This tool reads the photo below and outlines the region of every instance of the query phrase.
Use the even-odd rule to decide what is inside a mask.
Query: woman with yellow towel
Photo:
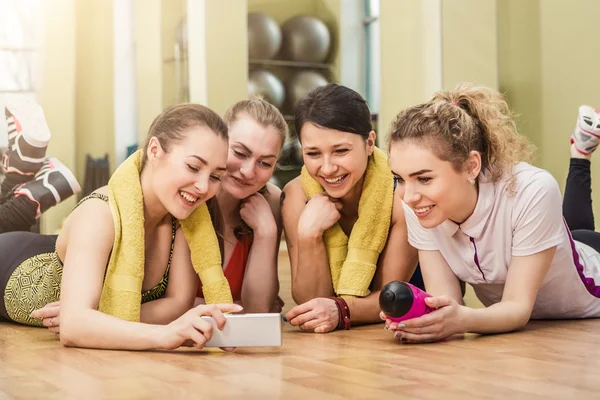
[[[306,331],[323,333],[357,324],[380,322],[378,296],[383,286],[391,280],[410,280],[417,263],[417,253],[408,243],[404,213],[400,198],[394,196],[394,184],[387,158],[375,145],[376,134],[372,129],[370,112],[365,100],[353,90],[336,84],[331,84],[313,90],[295,106],[295,124],[302,146],[304,165],[301,175],[284,187],[282,212],[292,271],[292,295],[297,305],[284,316],[286,320]],[[395,246],[385,246],[389,242]]]
[[[200,317],[209,314],[216,319],[221,329],[225,321],[223,313],[240,311],[241,307],[233,304],[229,287],[221,268],[221,254],[207,203],[217,192],[226,169],[228,142],[227,126],[217,114],[202,105],[185,104],[169,109],[158,116],[150,127],[147,144],[116,169],[108,184],[80,202],[67,219],[58,238],[23,232],[0,234],[0,247],[4,256],[1,267],[5,284],[1,315],[15,322],[31,325],[60,326],[60,341],[67,346],[136,350],[149,349],[173,349],[190,342],[200,349],[211,336],[211,325]],[[31,312],[60,298],[60,316],[47,318]],[[219,305],[201,305],[192,309],[198,280],[196,274],[203,280],[206,302]]]

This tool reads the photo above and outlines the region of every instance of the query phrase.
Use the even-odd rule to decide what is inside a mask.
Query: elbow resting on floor
[[[80,336],[77,332],[77,323],[71,318],[66,318],[62,315],[60,318],[60,331],[59,338],[62,345],[66,347],[80,347],[81,345],[78,339]]]
[[[299,291],[292,288],[292,298],[297,305],[299,305],[305,303],[305,302],[310,300],[310,298],[307,299],[307,296],[304,296],[299,293]]]

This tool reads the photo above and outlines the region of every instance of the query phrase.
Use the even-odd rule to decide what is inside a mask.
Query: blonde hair
[[[401,111],[392,123],[388,140],[390,146],[396,142],[407,140],[426,142],[440,159],[451,162],[456,171],[461,171],[471,151],[475,150],[481,154],[482,164],[482,173],[492,182],[498,182],[517,162],[530,161],[535,151],[534,147],[525,137],[518,133],[514,117],[501,93],[490,88],[463,83],[459,85],[453,90],[439,91],[427,102]]]
[[[247,116],[264,127],[272,126],[276,129],[280,136],[281,141],[280,150],[281,150],[288,136],[288,126],[281,112],[273,105],[260,96],[255,96],[249,99],[240,101],[236,103],[227,110],[224,116],[224,120],[229,128],[242,116]],[[234,229],[235,238],[241,241],[244,236],[248,236],[252,237],[253,233],[252,229],[242,220]],[[266,197],[270,195],[268,188],[265,186],[258,191],[262,195]]]
[[[169,151],[172,144],[181,141],[184,137],[184,131],[189,128],[199,126],[206,127],[212,131],[218,136],[228,142],[228,128],[224,121],[217,113],[205,106],[198,104],[186,103],[176,105],[165,110],[154,119],[149,129],[146,140],[142,148],[144,149],[142,165],[145,165],[147,158],[147,154],[146,150],[151,139],[155,136],[165,152]]]
[[[224,116],[224,120],[230,128],[242,115],[247,116],[264,127],[272,126],[276,129],[280,136],[281,140],[281,148],[285,142],[288,135],[288,126],[281,112],[274,106],[258,95],[249,99],[240,101],[236,103],[227,110]]]

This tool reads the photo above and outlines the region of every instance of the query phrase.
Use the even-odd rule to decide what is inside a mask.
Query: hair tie
[[[453,102],[449,103],[455,106],[460,108],[458,103],[455,101],[451,101]]]

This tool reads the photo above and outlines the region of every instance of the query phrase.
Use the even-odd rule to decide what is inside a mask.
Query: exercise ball
[[[280,28],[276,21],[267,15],[262,13],[248,13],[248,57],[251,59],[271,59],[278,53],[281,45],[282,39]]]
[[[288,20],[282,25],[281,30],[283,39],[282,46],[282,55],[287,60],[318,63],[326,61],[329,53],[331,40],[329,29],[322,21],[314,17],[301,15],[294,17]]]
[[[270,103],[279,108],[282,106],[285,99],[286,92],[284,86],[279,78],[269,71],[263,70],[255,70],[250,73],[248,81],[248,96],[250,97],[259,95],[265,98]]]
[[[287,82],[286,90],[290,105],[293,106],[302,98],[308,94],[311,90],[321,86],[325,86],[330,82],[320,73],[313,71],[301,71],[292,76]]]

